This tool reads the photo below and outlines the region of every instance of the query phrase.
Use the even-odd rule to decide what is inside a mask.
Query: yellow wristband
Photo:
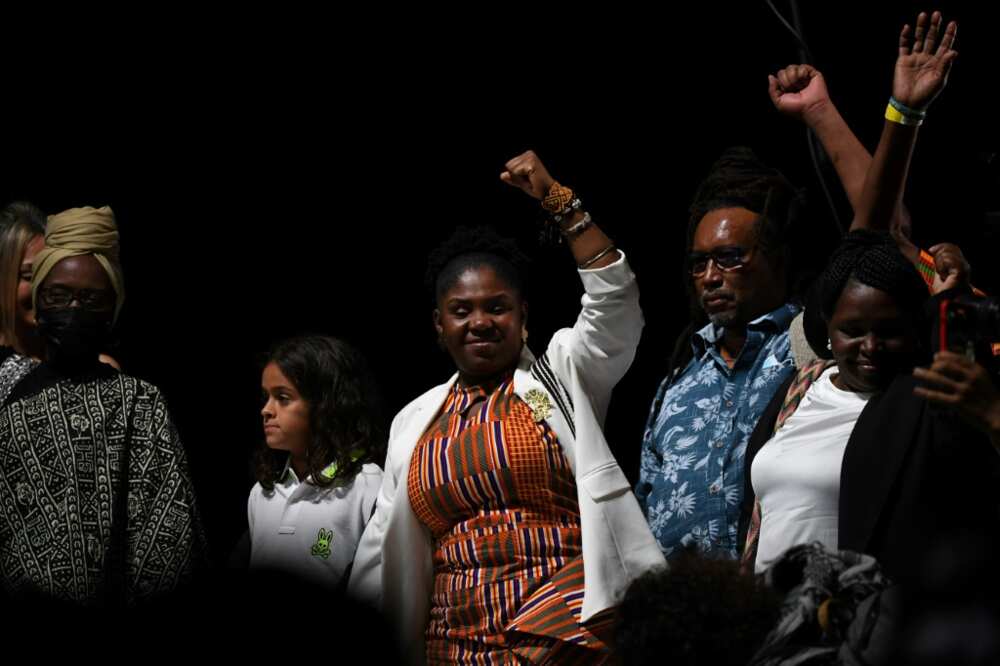
[[[921,125],[924,119],[911,117],[903,114],[893,106],[890,104],[886,106],[885,119],[898,124],[916,127]]]

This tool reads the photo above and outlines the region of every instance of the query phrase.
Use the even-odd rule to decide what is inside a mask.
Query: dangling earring
[[[828,351],[832,351],[832,343],[830,339],[828,337],[828,341],[826,347]]]

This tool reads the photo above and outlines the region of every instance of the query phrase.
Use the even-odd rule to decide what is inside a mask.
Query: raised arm
[[[776,109],[785,116],[798,120],[814,131],[831,160],[842,186],[853,209],[858,208],[866,174],[872,161],[871,155],[851,130],[830,97],[824,77],[820,71],[808,64],[792,64],[768,77],[770,98]]]
[[[578,267],[585,292],[581,300],[581,311],[573,327],[560,330],[554,336],[548,348],[559,347],[565,351],[564,358],[571,359],[577,373],[585,379],[591,401],[599,414],[603,413],[612,389],[630,367],[640,338],[643,322],[635,278],[624,257],[584,210],[569,203],[574,197],[551,177],[536,155],[529,151],[508,162],[501,179],[542,202],[565,237]],[[552,199],[563,198],[553,206]]]
[[[500,176],[501,180],[520,189],[535,199],[540,201],[545,208],[559,217],[558,221],[554,220],[567,240],[570,251],[580,268],[599,269],[614,263],[620,256],[611,241],[597,225],[591,221],[582,208],[572,208],[572,191],[556,183],[536,154],[530,150],[506,162],[505,170]],[[564,209],[568,209],[565,214],[559,215]]]
[[[776,109],[785,116],[800,121],[814,131],[829,156],[853,210],[859,206],[865,178],[872,162],[872,156],[849,127],[830,97],[823,74],[813,66],[792,64],[769,76],[769,95]],[[935,245],[922,255],[919,249],[909,238],[910,216],[905,204],[901,203],[894,208],[890,228],[902,252],[925,274],[929,286],[935,293],[968,280],[970,268],[956,245],[946,243]]]
[[[926,12],[919,15],[912,39],[910,25],[905,25],[901,31],[890,104],[886,110],[886,122],[871,165],[867,173],[851,227],[878,230],[889,230],[894,211],[901,203],[910,161],[918,130],[928,107],[946,85],[948,75],[957,53],[952,47],[957,31],[957,24],[952,20],[941,36],[941,12],[934,12],[929,23]]]

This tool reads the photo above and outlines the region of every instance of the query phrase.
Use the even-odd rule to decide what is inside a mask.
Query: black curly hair
[[[811,267],[815,255],[806,248],[808,241],[802,222],[805,206],[805,196],[781,172],[762,163],[750,148],[733,147],[726,150],[712,166],[708,175],[699,186],[689,210],[686,253],[691,253],[695,233],[701,220],[710,212],[721,208],[740,207],[759,214],[756,225],[757,245],[772,265],[783,267],[787,279],[788,299],[801,303],[815,271]],[[694,286],[686,260],[683,267],[683,280],[690,297],[690,323],[677,339],[670,360],[667,376],[671,378],[688,364],[692,356],[690,341],[693,333],[706,324],[708,320],[694,294]]]
[[[501,236],[489,226],[466,227],[462,226],[457,228],[451,236],[429,254],[425,278],[425,285],[435,307],[448,289],[453,286],[463,272],[470,268],[486,265],[491,267],[501,279],[525,298],[530,261],[513,240]]]
[[[275,363],[288,380],[292,382],[309,407],[309,422],[311,437],[307,451],[308,470],[313,484],[327,486],[341,479],[350,480],[369,462],[382,463],[385,455],[386,439],[381,402],[373,376],[363,355],[344,341],[328,336],[301,336],[281,341],[272,348],[264,365]],[[256,454],[256,477],[263,487],[270,491],[279,480],[287,458],[287,453],[273,450],[262,444]],[[337,463],[336,473],[329,479],[320,473],[331,463]]]
[[[817,279],[807,299],[804,331],[811,348],[822,358],[833,358],[827,347],[827,324],[831,318],[837,301],[850,279],[887,293],[910,317],[920,331],[926,327],[925,306],[929,296],[926,284],[910,261],[906,259],[889,233],[855,229],[847,234],[831,256],[823,272]]]

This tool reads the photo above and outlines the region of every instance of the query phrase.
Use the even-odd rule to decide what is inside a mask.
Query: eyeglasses
[[[70,306],[75,300],[81,308],[94,311],[110,310],[114,304],[114,299],[110,290],[104,289],[84,289],[74,290],[63,287],[47,287],[38,290],[38,297],[40,304],[46,307],[59,308]]]
[[[747,249],[737,246],[727,246],[708,252],[691,252],[688,257],[688,265],[690,273],[693,277],[698,277],[707,273],[709,261],[713,261],[718,268],[723,271],[731,271],[743,267],[751,260],[754,248]]]

